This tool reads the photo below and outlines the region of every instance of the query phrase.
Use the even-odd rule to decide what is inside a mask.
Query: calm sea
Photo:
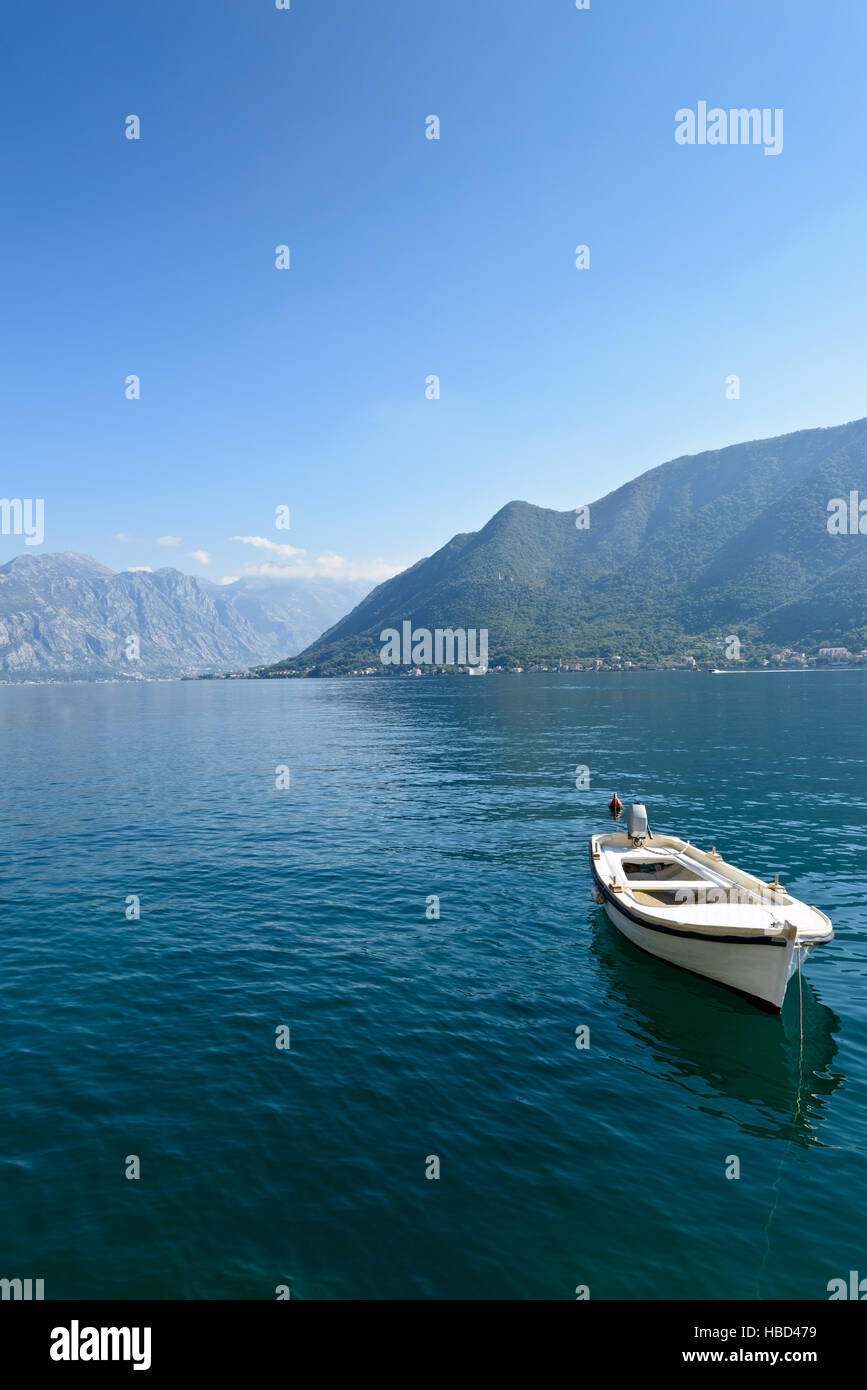
[[[46,1298],[270,1298],[285,1284],[294,1298],[572,1298],[586,1284],[592,1298],[826,1298],[829,1279],[867,1270],[867,1032],[867,812],[865,674],[843,671],[722,676],[652,673],[451,679],[194,683],[0,688],[3,746],[2,967],[0,971],[0,1277],[44,1277]],[[586,841],[613,793],[647,800],[652,827],[677,833],[784,884],[831,915],[838,936],[805,967],[801,1056],[797,979],[779,1018],[643,955],[620,938],[591,900]],[[575,789],[577,766],[589,768],[590,788]],[[590,1028],[589,1049],[574,1046],[580,1025]],[[439,920],[425,914],[431,894],[439,897]]]

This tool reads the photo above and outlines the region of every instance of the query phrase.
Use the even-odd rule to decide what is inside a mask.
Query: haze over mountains
[[[380,633],[409,619],[416,628],[488,628],[490,664],[619,655],[626,659],[656,658],[703,648],[722,635],[737,634],[748,645],[773,644],[812,649],[823,643],[859,649],[867,645],[867,534],[830,534],[828,503],[856,492],[867,501],[867,419],[840,426],[803,431],[676,459],[649,471],[590,505],[588,529],[576,529],[576,512],[558,512],[518,501],[507,504],[477,533],[459,534],[433,555],[375,588],[359,605],[296,658],[275,664],[264,673],[336,674],[365,665],[379,665]]]
[[[89,556],[68,552],[57,554],[22,553],[0,568],[0,674],[5,679],[126,677],[166,677],[248,667],[303,648],[369,589],[368,583],[315,580],[244,578],[222,587],[170,568],[116,573]],[[136,660],[126,655],[129,636],[138,637],[140,654]]]

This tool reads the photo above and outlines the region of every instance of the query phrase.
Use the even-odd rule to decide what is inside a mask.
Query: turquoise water
[[[652,673],[453,679],[2,688],[4,857],[0,986],[0,1276],[44,1277],[47,1298],[272,1298],[281,1283],[297,1298],[572,1298],[579,1283],[595,1298],[825,1298],[828,1279],[867,1269],[864,1180],[867,1154],[865,676],[856,671],[727,676]],[[838,936],[805,967],[801,1059],[797,979],[780,1019],[640,953],[620,938],[591,900],[586,843],[613,792],[647,799],[652,825],[718,849],[830,913]],[[590,789],[575,790],[577,764],[590,768]],[[127,1156],[140,1157],[141,1179],[125,1178]],[[126,898],[140,897],[140,920],[126,920]],[[274,1046],[277,1026],[291,1028],[289,1050]],[[590,1026],[590,1049],[575,1049],[578,1026]],[[424,915],[430,894],[440,896],[440,920]],[[740,1158],[741,1179],[724,1177],[730,1155]],[[429,1155],[440,1158],[439,1180],[424,1177]],[[291,786],[276,788],[276,768],[289,767]]]

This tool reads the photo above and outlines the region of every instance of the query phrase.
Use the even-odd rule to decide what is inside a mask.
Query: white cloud
[[[196,551],[188,552],[188,557],[195,560],[204,566],[211,564],[211,556],[206,550],[197,550]]]
[[[134,538],[122,532],[114,533],[113,539],[119,542],[126,544],[133,543]]]
[[[126,572],[136,573],[139,572],[144,572],[153,573],[152,567],[146,566],[128,566]]]
[[[405,568],[405,564],[391,564],[379,559],[369,562],[355,562],[329,551],[314,558],[308,557],[307,551],[287,544],[281,544],[260,536],[234,536],[234,540],[274,553],[293,562],[284,564],[269,560],[246,566],[241,570],[244,577],[264,577],[301,580],[331,578],[336,580],[378,583],[392,577]],[[223,582],[233,582],[236,576],[227,576]]]
[[[223,575],[220,581],[220,585],[228,585],[234,583],[238,581],[238,576],[232,575]]]
[[[380,559],[369,562],[354,562],[332,552],[316,557],[315,563],[319,573],[326,577],[350,580],[369,580],[379,583],[399,573],[406,566],[388,563]]]
[[[267,538],[258,536],[233,536],[233,540],[271,551],[289,558],[307,553],[306,551],[290,545],[277,543]]]
[[[243,576],[256,576],[283,579],[316,579],[327,578],[346,581],[366,581],[378,583],[392,577],[407,566],[392,564],[379,560],[368,562],[353,562],[330,552],[313,560],[300,561],[290,565],[281,565],[268,561],[244,567]]]
[[[175,546],[179,545],[183,542],[180,537],[169,535],[167,535],[160,538],[158,538],[156,544],[160,546]]]

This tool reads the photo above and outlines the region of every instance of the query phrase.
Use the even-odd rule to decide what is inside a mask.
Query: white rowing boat
[[[650,834],[645,808],[637,803],[626,809],[626,830],[591,836],[590,860],[597,898],[620,933],[650,954],[739,992],[764,1009],[780,1012],[789,979],[815,947],[833,939],[833,927],[826,914],[791,897],[777,880],[770,884],[725,862],[715,851],[705,852],[674,836]]]

